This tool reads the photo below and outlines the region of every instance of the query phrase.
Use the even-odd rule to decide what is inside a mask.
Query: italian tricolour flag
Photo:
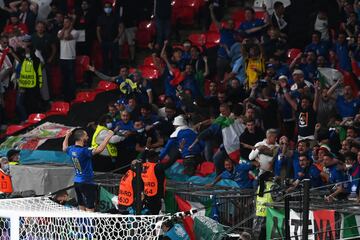
[[[231,159],[235,162],[238,163],[240,158],[240,142],[239,138],[242,133],[243,133],[244,129],[245,128],[243,124],[231,118],[222,116],[219,116],[214,122],[214,124],[219,124],[222,130],[223,142],[223,144],[225,149],[230,159]]]

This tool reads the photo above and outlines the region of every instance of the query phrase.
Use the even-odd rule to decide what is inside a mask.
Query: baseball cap
[[[304,75],[303,71],[299,69],[297,69],[293,71],[292,75],[294,75],[299,74],[300,76],[300,74],[303,75]]]
[[[12,149],[8,151],[7,154],[7,158],[9,159],[16,154],[20,153],[20,150]]]

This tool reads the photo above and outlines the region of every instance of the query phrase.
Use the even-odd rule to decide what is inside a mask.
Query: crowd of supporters
[[[103,66],[98,68],[91,61],[83,77],[90,86],[93,79],[98,78],[119,84],[119,99],[108,104],[108,113],[94,125],[103,127],[96,130],[92,142],[95,148],[108,136],[101,131],[112,130],[115,134],[99,157],[104,161],[95,161],[95,171],[109,171],[125,165],[147,149],[159,152],[159,158],[176,160],[175,156],[182,158],[185,169],[184,174],[194,175],[198,165],[205,161],[213,162],[218,176],[210,186],[222,179],[233,179],[240,188],[255,188],[257,176],[265,172],[272,172],[275,177],[290,180],[288,192],[294,190],[303,178],[310,178],[312,187],[338,183],[326,196],[326,201],[358,195],[360,172],[360,116],[359,111],[360,103],[358,91],[360,72],[360,2],[356,0],[330,1],[333,5],[324,7],[324,2],[310,13],[306,30],[297,42],[295,29],[299,26],[299,15],[293,15],[300,3],[294,2],[288,7],[280,1],[261,9],[261,19],[253,8],[247,7],[234,12],[244,16],[238,22],[231,18],[221,19],[226,11],[223,1],[205,2],[201,12],[209,21],[202,24],[207,31],[209,26],[219,39],[213,46],[186,40],[179,44],[172,43],[171,36],[178,28],[171,23],[171,0],[159,0],[153,5],[140,7],[136,1],[74,1],[74,6],[68,6],[66,1],[52,1],[50,14],[41,21],[37,19],[38,4],[26,0],[18,1],[5,1],[5,7],[1,9],[0,28],[0,114],[1,124],[7,124],[4,96],[9,89],[16,89],[16,107],[18,122],[25,122],[30,113],[45,111],[47,103],[53,99],[51,88],[51,70],[55,64],[61,68],[62,99],[71,102],[74,98],[78,87],[75,78],[76,56],[81,55],[92,56],[94,43],[101,49]],[[139,21],[154,14],[158,34],[149,46],[151,53],[150,61],[157,74],[157,80],[148,79],[136,67],[136,32]],[[134,69],[120,60],[125,44],[129,52],[127,61]]]

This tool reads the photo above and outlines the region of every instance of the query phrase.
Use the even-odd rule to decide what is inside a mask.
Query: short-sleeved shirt
[[[337,109],[339,113],[342,118],[351,117],[353,117],[358,113],[360,105],[360,100],[358,99],[354,99],[351,101],[346,101],[344,97],[345,96],[338,96],[338,97],[336,101]]]
[[[93,175],[94,177],[92,162],[92,150],[86,147],[76,146],[78,145],[73,145],[68,147],[66,151],[67,155],[69,155],[73,163],[74,169],[75,169],[75,173],[74,182],[79,183],[93,183]]]
[[[307,109],[302,109],[300,106],[297,114],[298,118],[298,132],[299,136],[304,137],[310,136],[314,135],[315,123],[316,118],[315,117],[315,113],[311,107],[310,107]]]
[[[226,170],[225,171],[221,173],[221,178],[224,179],[229,179],[234,181],[238,184],[241,189],[248,189],[253,187],[252,181],[249,177],[248,175],[250,170],[252,169],[252,166],[250,162],[241,162],[235,166],[232,172],[230,172]]]
[[[60,42],[60,59],[63,60],[75,60],[76,58],[76,41],[79,36],[79,32],[75,30],[71,30],[71,34],[73,37],[73,39],[69,40],[61,39]],[[58,35],[60,32],[59,30]]]

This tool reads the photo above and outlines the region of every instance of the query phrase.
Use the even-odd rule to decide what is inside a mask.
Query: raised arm
[[[343,81],[343,77],[341,78],[332,85],[327,92],[327,95],[330,96],[331,96],[336,89],[336,88],[340,86],[340,85]]]
[[[173,71],[171,70],[173,70],[167,56],[166,51],[166,47],[168,43],[167,39],[164,43],[164,45],[161,52],[161,57],[165,62],[168,68],[171,75],[173,75]]]
[[[69,137],[70,137],[72,133],[73,132],[69,130],[66,134],[62,145],[62,151],[65,152],[66,152],[67,149],[69,145],[68,146]]]
[[[109,130],[106,137],[102,143],[96,148],[92,150],[92,154],[95,155],[100,153],[105,149],[106,145],[107,145],[114,134],[114,132],[110,130]]]
[[[89,65],[88,68],[89,71],[94,72],[94,74],[100,78],[100,79],[108,81],[114,82],[116,78],[116,76],[109,76],[102,73],[96,70],[94,66]]]
[[[316,81],[314,87],[315,91],[313,105],[313,109],[316,113],[317,111],[320,98],[320,92],[321,90],[319,81]]]
[[[221,24],[216,18],[213,10],[214,6],[215,5],[211,4],[209,6],[210,14],[211,18],[218,30],[222,29],[221,28]]]

